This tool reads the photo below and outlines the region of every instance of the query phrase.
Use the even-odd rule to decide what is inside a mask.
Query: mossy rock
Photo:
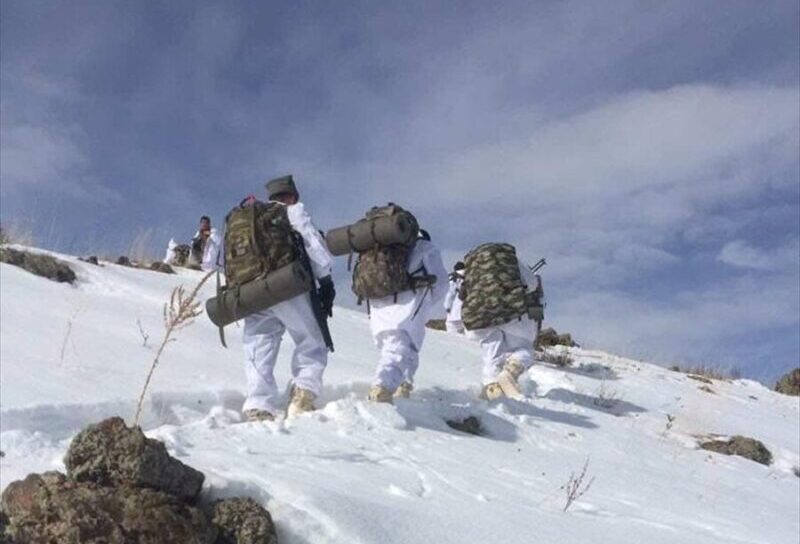
[[[800,396],[800,368],[796,368],[779,379],[775,386],[775,391],[787,395],[796,396]]]
[[[66,263],[55,258],[49,255],[39,254],[8,248],[0,248],[0,261],[12,265],[17,266],[31,273],[58,282],[73,283],[76,279],[75,273]]]
[[[713,440],[700,444],[700,448],[710,451],[726,455],[734,455],[746,458],[761,464],[768,466],[772,463],[773,456],[763,443],[757,440],[747,437],[737,435],[726,441],[722,440]]]

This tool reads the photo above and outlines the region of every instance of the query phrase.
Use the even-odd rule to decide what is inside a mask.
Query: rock
[[[90,426],[83,430],[73,439],[65,458],[68,477],[76,481],[95,483],[102,486],[124,485],[151,488],[192,501],[200,492],[204,479],[202,473],[169,456],[163,443],[146,437],[139,427],[128,428],[120,417],[114,417]]]
[[[99,266],[99,260],[97,256],[91,256],[87,257],[78,259],[80,260],[87,263]]]
[[[251,498],[234,498],[219,501],[213,504],[211,514],[212,522],[218,531],[218,536],[215,544],[277,544],[277,537],[274,524],[268,511]]]
[[[77,482],[69,480],[59,473],[47,473],[40,475],[34,473],[23,480],[10,484],[2,496],[2,508],[8,515],[7,535],[11,543],[105,544],[160,544],[165,543],[214,544],[218,532],[206,515],[199,509],[186,504],[176,497],[155,490],[125,486],[115,488],[99,486],[92,482]]]
[[[734,455],[746,458],[767,466],[772,463],[772,455],[762,442],[751,438],[737,435],[727,441],[719,440],[710,441],[700,444],[700,448],[710,451],[727,455]]]
[[[453,429],[466,433],[478,436],[483,436],[483,429],[479,419],[473,416],[470,416],[462,420],[446,420],[446,424]]]
[[[567,333],[563,334],[559,334],[553,327],[548,327],[539,332],[536,345],[541,348],[559,345],[570,347],[576,347],[577,345],[573,340],[570,334]]]
[[[7,527],[10,521],[7,516],[3,511],[0,511],[0,544],[13,544],[10,539],[7,533]]]
[[[128,267],[133,267],[133,265],[129,258],[126,256],[119,256],[115,264]]]
[[[65,263],[49,255],[32,253],[4,247],[0,249],[0,262],[4,262],[24,269],[29,272],[54,281],[70,283],[74,282],[76,278],[74,271]]]
[[[426,327],[432,329],[436,330],[445,331],[446,330],[445,319],[431,319],[426,323]]]
[[[154,262],[150,265],[150,269],[156,271],[169,274],[175,274],[174,269],[169,264],[162,262]]]
[[[777,392],[787,395],[796,396],[800,396],[800,368],[796,368],[779,379],[774,388]]]

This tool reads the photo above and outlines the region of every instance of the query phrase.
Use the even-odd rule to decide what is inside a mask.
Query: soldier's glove
[[[333,304],[336,294],[336,293],[333,281],[330,275],[319,279],[319,294],[320,302],[325,313],[330,317],[332,317]]]

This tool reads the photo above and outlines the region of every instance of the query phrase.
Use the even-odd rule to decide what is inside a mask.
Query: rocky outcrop
[[[139,427],[128,428],[121,418],[116,417],[91,425],[79,433],[73,440],[65,458],[68,478],[77,481],[90,481],[105,486],[124,486],[147,487],[173,495],[186,500],[194,500],[200,492],[205,476],[200,472],[171,457],[163,443],[146,437]]]
[[[277,544],[277,538],[274,525],[269,512],[251,498],[233,498],[216,502],[211,509],[211,518],[213,523],[219,531],[216,544]]]
[[[76,276],[73,270],[65,263],[49,255],[33,253],[4,247],[0,249],[0,261],[12,265],[17,266],[29,272],[37,275],[57,282],[72,283],[76,280]]]
[[[800,396],[800,368],[796,368],[779,379],[774,388],[777,392],[787,395],[796,396]]]
[[[205,514],[198,508],[187,504],[174,496],[150,489],[127,486],[119,487],[103,487],[91,482],[75,482],[56,471],[42,474],[33,474],[20,481],[10,484],[2,496],[2,508],[10,519],[8,538],[15,543],[43,543],[56,542],[66,544],[134,543],[145,544],[177,543],[196,544],[215,544],[217,531]]]
[[[743,457],[764,465],[771,465],[773,457],[771,453],[762,442],[751,438],[737,435],[727,440],[714,440],[705,442],[700,444],[700,448],[710,451],[727,455],[734,455]]]
[[[549,327],[540,331],[537,338],[537,347],[543,348],[546,347],[550,347],[560,345],[571,347],[577,346],[569,333],[560,334],[553,328]]]
[[[56,472],[33,474],[8,486],[0,498],[0,544],[36,544],[40,543],[79,544],[277,544],[277,537],[271,515],[253,499],[233,498],[205,505],[199,495],[204,477],[202,473],[169,456],[163,444],[146,437],[138,427],[128,428],[120,418],[111,418],[86,428],[74,438],[66,457],[67,475]]]

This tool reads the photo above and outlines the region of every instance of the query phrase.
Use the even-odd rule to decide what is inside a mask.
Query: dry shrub
[[[163,313],[165,332],[149,370],[138,401],[136,413],[134,419],[134,425],[139,425],[144,399],[155,369],[158,365],[163,352],[168,343],[175,340],[172,336],[180,330],[193,324],[196,317],[202,313],[201,302],[195,300],[201,288],[214,272],[208,273],[199,281],[191,292],[187,295],[185,288],[181,285],[173,289],[169,302],[164,304]]]
[[[552,364],[558,367],[570,367],[574,362],[574,360],[568,352],[564,351],[559,351],[545,350],[537,354],[539,360],[546,363]]]
[[[588,474],[589,459],[588,456],[579,475],[572,471],[567,483],[560,488],[565,491],[566,497],[566,502],[563,511],[566,512],[574,502],[583,496],[589,490],[595,479],[593,476],[587,482]]]

